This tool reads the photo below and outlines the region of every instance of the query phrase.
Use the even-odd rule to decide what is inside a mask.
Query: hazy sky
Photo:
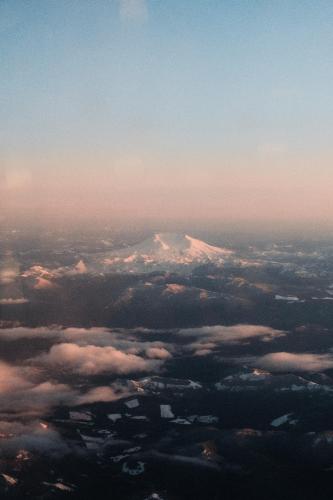
[[[1,92],[1,142],[0,203],[3,216],[20,216],[95,217],[107,220],[164,219],[186,219],[223,222],[238,221],[306,221],[313,225],[333,222],[332,183],[333,131],[333,1],[326,0],[0,0]]]

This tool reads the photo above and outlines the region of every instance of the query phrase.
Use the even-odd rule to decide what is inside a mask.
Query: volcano
[[[170,233],[157,233],[142,242],[127,248],[113,251],[104,256],[103,263],[106,268],[114,268],[125,269],[140,272],[145,272],[155,270],[173,270],[177,268],[186,266],[190,268],[207,263],[214,263],[221,266],[233,253],[230,249],[224,248],[214,246],[186,234]]]

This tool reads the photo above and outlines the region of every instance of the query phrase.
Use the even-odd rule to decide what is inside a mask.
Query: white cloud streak
[[[273,328],[265,326],[244,324],[238,324],[240,325],[228,326],[219,325],[215,326],[206,326],[199,328],[180,329],[178,334],[185,338],[194,339],[188,346],[188,349],[194,351],[196,355],[206,355],[218,348],[219,345],[224,344],[238,344],[243,342],[247,342],[253,339],[259,339],[262,341],[267,342],[271,341],[275,338],[286,335],[283,331],[273,329]]]

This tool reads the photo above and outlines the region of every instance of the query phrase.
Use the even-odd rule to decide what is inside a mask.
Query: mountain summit
[[[192,237],[186,234],[168,233],[157,233],[140,243],[127,248],[112,252],[105,256],[103,262],[106,267],[115,267],[131,269],[138,272],[145,272],[157,269],[170,270],[180,266],[189,266],[193,267],[205,263],[212,262],[218,264],[223,264],[224,260],[233,253],[231,250],[210,245],[198,239]]]

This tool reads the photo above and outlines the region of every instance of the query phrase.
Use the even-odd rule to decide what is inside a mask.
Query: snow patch
[[[290,422],[292,414],[293,413],[289,413],[289,414],[284,415],[273,420],[270,425],[273,427],[278,427],[289,422]]]
[[[71,420],[79,421],[88,422],[92,421],[92,417],[90,413],[88,412],[70,411],[69,414]]]
[[[275,295],[275,300],[285,301],[292,302],[297,302],[301,300],[296,296],[289,296]]]
[[[139,407],[139,403],[138,399],[135,399],[125,402],[125,404],[127,407],[131,409]]]
[[[175,415],[173,413],[171,409],[171,405],[161,404],[160,407],[161,418],[164,418],[171,419],[175,418]]]
[[[107,415],[108,419],[109,419],[114,423],[118,420],[122,418],[122,415],[118,413],[113,413],[115,414],[109,414]]]

